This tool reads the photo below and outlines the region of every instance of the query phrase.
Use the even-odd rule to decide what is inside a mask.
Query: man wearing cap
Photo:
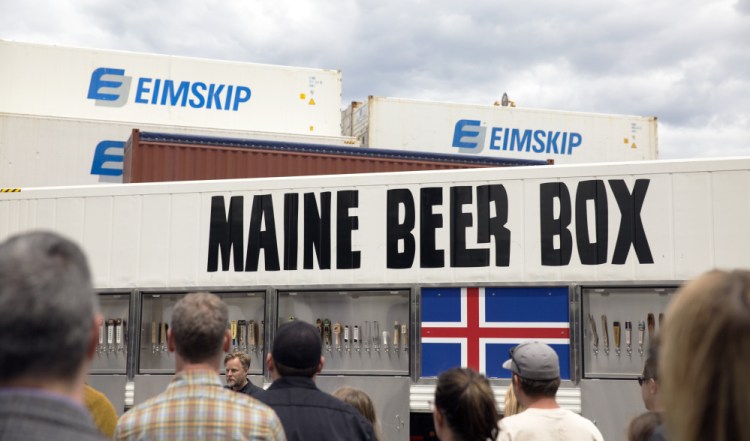
[[[524,441],[528,440],[543,441],[551,440],[560,441],[574,440],[579,441],[603,441],[603,436],[591,421],[569,410],[561,408],[557,403],[555,397],[561,381],[558,356],[552,348],[544,343],[536,341],[521,343],[510,351],[510,359],[503,363],[503,368],[512,370],[512,386],[520,403],[527,408],[524,412],[502,419],[499,424],[500,433],[497,440],[510,441]]]
[[[375,435],[371,424],[351,406],[318,389],[313,380],[314,376],[322,370],[325,361],[322,355],[322,344],[319,333],[313,325],[300,321],[294,321],[280,325],[274,338],[272,350],[267,357],[267,367],[274,381],[268,389],[256,395],[258,399],[273,408],[280,418],[289,441],[312,440],[376,440]]]

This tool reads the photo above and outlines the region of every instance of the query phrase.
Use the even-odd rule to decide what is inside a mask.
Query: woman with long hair
[[[332,395],[348,404],[352,406],[372,424],[376,437],[376,441],[382,441],[382,436],[380,427],[374,405],[368,394],[361,389],[345,386],[334,391]]]
[[[442,441],[477,441],[496,440],[498,433],[497,423],[499,419],[496,401],[488,380],[482,375],[471,369],[461,368],[455,368],[444,372],[439,376],[435,394],[433,417],[438,438]]]
[[[678,291],[667,311],[660,341],[660,356],[658,364],[664,418],[669,439],[685,441],[750,441],[750,419],[747,414],[750,407],[750,377],[748,373],[750,362],[750,271],[737,270],[732,272],[711,271],[688,283]]]

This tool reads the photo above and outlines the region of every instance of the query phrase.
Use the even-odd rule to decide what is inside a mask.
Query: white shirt
[[[500,420],[498,441],[603,441],[603,436],[591,421],[571,411],[563,408],[547,409],[530,408],[518,414]]]

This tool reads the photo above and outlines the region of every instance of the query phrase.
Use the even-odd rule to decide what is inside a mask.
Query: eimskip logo
[[[101,67],[96,69],[92,72],[87,99],[96,100],[96,105],[100,105],[112,107],[123,107],[127,102],[131,81],[131,77],[125,76],[125,70],[123,69]]]
[[[211,109],[237,112],[240,107],[251,99],[252,93],[251,88],[245,85],[199,81],[176,80],[169,78],[142,77],[137,77],[132,101],[136,104],[177,107],[199,109]],[[129,101],[130,89],[133,78],[125,75],[125,69],[99,67],[92,72],[87,99],[95,100],[96,105],[115,107],[123,106]]]

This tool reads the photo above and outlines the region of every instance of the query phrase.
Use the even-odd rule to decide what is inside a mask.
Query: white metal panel
[[[363,116],[362,121],[368,121],[368,125],[355,132],[369,147],[450,154],[461,154],[526,159],[554,159],[557,164],[645,160],[656,159],[658,155],[656,118],[635,116],[599,114],[574,112],[423,101],[392,98],[370,97],[367,104],[355,113]],[[525,131],[530,130],[528,148],[523,142],[524,150],[512,149],[512,132],[505,133],[505,129],[519,129],[517,140],[522,140]],[[461,120],[470,120],[475,124],[456,130]],[[498,134],[497,149],[491,148],[492,133]],[[580,136],[580,145],[573,147],[577,142],[567,142],[571,136]],[[474,148],[458,148],[462,143],[477,144]],[[502,130],[493,132],[494,127]],[[475,136],[480,131],[483,135]],[[537,136],[541,143],[536,142]]]
[[[83,198],[66,198],[57,200],[57,205],[56,210],[57,216],[55,229],[64,235],[79,242],[83,242],[85,227],[85,211]]]
[[[370,216],[359,216],[359,229],[353,235],[352,248],[361,251],[361,262],[362,268],[367,268],[367,271],[357,271],[351,280],[356,283],[377,283],[387,280],[387,270],[381,262],[386,262],[386,243],[385,238],[374,238],[371,232],[386,224],[386,211],[382,208],[375,208]],[[363,208],[368,207],[386,207],[386,191],[391,180],[387,179],[382,181],[377,179],[369,179],[366,184],[362,182],[353,182],[352,187],[359,189],[359,206]],[[385,183],[385,188],[380,187]]]
[[[172,212],[171,201],[172,197],[168,195],[148,195],[141,198],[140,240],[138,280],[138,286],[163,286],[169,278],[169,270],[171,257],[175,254],[170,249],[170,232]]]
[[[714,228],[712,223],[714,204],[712,199],[711,176],[708,172],[677,174],[673,175],[674,195],[674,226],[675,248],[673,252],[675,260],[675,275],[681,279],[688,279],[708,269],[713,269],[715,265],[714,254]]]
[[[137,124],[148,123],[182,126],[207,126],[224,129],[255,130],[303,134],[316,133],[333,136],[340,135],[341,71],[267,65],[147,54],[72,48],[0,41],[0,58],[4,61],[0,74],[0,112],[92,119],[107,121],[126,121]],[[167,94],[167,81],[173,82],[174,90]],[[184,81],[188,88],[179,93],[179,88]]]
[[[167,284],[171,286],[189,286],[194,283],[195,277],[203,268],[198,267],[198,262],[194,261],[191,257],[199,254],[199,241],[186,241],[179,232],[184,232],[184,237],[200,237],[200,216],[195,214],[195,207],[200,205],[201,194],[194,194],[176,194],[171,199],[171,213],[166,233],[169,237],[168,251],[170,250],[169,257],[168,280]]]
[[[750,215],[747,185],[750,157],[706,161],[669,161],[577,166],[562,166],[450,171],[199,182],[28,189],[18,193],[0,193],[0,240],[15,232],[45,227],[79,236],[92,259],[99,288],[119,288],[145,284],[153,286],[214,286],[291,285],[469,283],[537,283],[613,281],[684,280],[717,266],[750,267],[750,254],[744,252],[749,240],[746,230]],[[348,270],[335,268],[335,242],[332,242],[332,269],[302,269],[302,242],[304,210],[300,210],[297,270],[266,271],[262,260],[258,271],[223,271],[207,272],[211,197],[223,196],[227,210],[230,196],[244,196],[243,239],[243,264],[246,254],[253,196],[272,194],[280,261],[283,257],[283,194],[298,194],[302,205],[304,193],[314,193],[319,201],[321,191],[332,192],[332,240],[335,236],[336,191],[357,190],[360,204],[351,214],[358,217],[360,228],[352,233],[353,249],[361,252],[361,267]],[[575,242],[575,216],[571,219],[570,233],[573,240],[570,263],[558,266],[542,266],[540,247],[540,184],[562,182],[569,188],[573,205],[578,185],[595,178],[605,182],[608,204],[608,247],[605,263],[584,266]],[[509,223],[512,236],[511,268],[482,267],[454,268],[450,267],[450,189],[457,186],[475,187],[489,183],[503,184],[508,192]],[[410,268],[390,270],[386,264],[387,215],[386,198],[388,190],[408,188],[415,200],[415,210],[419,208],[420,189],[427,186],[442,188],[444,227],[436,231],[438,248],[446,247],[446,262],[443,268],[420,268],[418,252]],[[630,243],[625,261],[614,264],[612,259],[621,219],[610,181],[622,181],[630,194],[639,179],[649,179],[649,189],[643,193],[643,209],[638,212],[654,263],[642,262]],[[475,218],[467,229],[467,246],[477,246]],[[477,208],[468,204],[463,210],[475,217]],[[419,248],[419,231],[416,227],[413,232]],[[415,225],[420,221],[415,211]],[[79,232],[79,222],[86,226]]]
[[[716,267],[727,269],[736,268],[739,262],[744,261],[750,249],[750,225],[748,221],[750,217],[750,173],[746,170],[712,175],[712,199],[715,208],[713,218],[714,236],[715,263]]]
[[[34,229],[43,230],[56,230],[57,225],[56,216],[57,218],[56,201],[55,199],[40,199],[35,202],[34,216],[31,224]]]
[[[107,286],[111,276],[112,252],[112,245],[114,237],[119,232],[113,231],[113,213],[114,197],[90,197],[85,199],[84,225],[83,240],[82,244],[87,253],[88,260],[92,270],[95,286]]]
[[[139,278],[138,270],[140,266],[140,257],[139,252],[142,238],[140,229],[143,214],[141,210],[141,195],[127,195],[114,198],[112,230],[112,249],[110,269],[111,278],[107,287],[131,287],[136,286]]]

